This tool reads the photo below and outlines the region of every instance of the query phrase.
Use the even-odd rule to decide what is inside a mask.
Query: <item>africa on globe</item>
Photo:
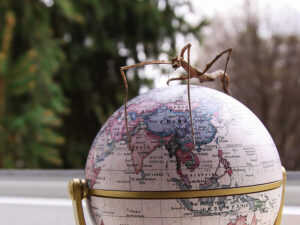
[[[198,86],[191,86],[191,107],[195,144],[193,139],[188,102],[187,87],[183,85],[176,85],[150,91],[135,98],[128,102],[127,109],[128,133],[126,129],[124,107],[117,110],[102,127],[93,143],[88,156],[85,172],[88,188],[99,194],[87,196],[87,203],[94,224],[109,225],[256,225],[260,224],[273,225],[279,211],[282,193],[282,187],[280,182],[283,178],[280,159],[277,150],[269,133],[256,116],[242,104],[233,98],[218,91]]]

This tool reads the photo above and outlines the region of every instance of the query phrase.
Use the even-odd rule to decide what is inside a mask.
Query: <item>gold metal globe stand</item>
[[[286,170],[282,167],[283,176],[282,180],[260,185],[256,185],[245,187],[240,187],[224,189],[204,190],[176,191],[116,191],[104,190],[88,189],[87,185],[85,180],[81,179],[75,178],[69,181],[68,188],[69,195],[72,201],[73,209],[76,225],[86,225],[83,210],[82,204],[82,200],[89,196],[95,196],[108,198],[129,199],[181,199],[192,198],[211,197],[215,197],[237,195],[248,194],[266,191],[268,191],[282,187],[282,196],[279,211],[276,219],[274,225],[280,225],[281,223],[285,192],[286,174]]]

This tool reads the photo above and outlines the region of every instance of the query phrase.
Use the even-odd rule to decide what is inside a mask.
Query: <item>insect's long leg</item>
[[[186,80],[187,79],[186,75],[180,75],[179,77],[173,78],[168,79],[167,84],[168,86],[169,84],[169,82],[177,80]]]
[[[188,92],[188,101],[189,109],[190,119],[191,129],[193,141],[194,148],[196,147],[196,143],[195,139],[193,123],[192,116],[191,98],[190,93],[190,85],[191,73],[190,68],[191,70],[190,61],[190,52],[191,44],[189,43],[183,47],[180,54],[180,60],[183,61],[184,61],[184,54],[187,49],[188,51],[188,60],[187,58],[188,64],[187,72],[188,74],[188,82],[187,86]],[[167,82],[167,85],[170,81],[175,80],[183,80],[187,78],[183,76],[179,76],[181,77],[169,79]]]
[[[232,52],[232,48],[230,48],[227,56],[225,67],[222,79],[222,85],[223,89],[226,94],[231,95],[229,88],[228,90],[229,84],[229,80],[228,76],[226,76],[227,69],[228,67],[229,60]]]
[[[229,82],[228,75],[226,78],[226,73],[228,65],[229,60],[231,55],[231,53],[233,49],[232,48],[228,48],[230,49],[227,49],[218,54],[210,63],[206,64],[206,66],[203,72],[201,72],[201,75],[205,74],[214,63],[223,55],[227,53],[228,54],[227,57],[225,68],[222,79],[221,78],[223,90],[226,94],[231,95],[229,89],[228,90]]]
[[[193,123],[192,116],[191,100],[190,91],[190,77],[191,79],[190,70],[190,50],[191,44],[189,44],[187,45],[188,55],[188,72],[187,70],[188,74],[188,102],[189,108],[190,120],[192,136],[193,140],[193,144],[194,148],[196,147],[196,143],[195,139]],[[183,53],[185,52],[183,51],[182,51]]]
[[[207,64],[206,65],[206,66],[203,72],[202,73],[202,74],[206,73],[209,69],[220,57],[226,53],[228,53],[229,57],[230,56],[233,49],[231,48],[228,49],[223,51],[217,55],[215,57],[212,61]],[[228,56],[227,61],[228,63],[229,58]],[[227,62],[226,65],[228,64]],[[227,70],[227,65],[226,68]]]
[[[171,64],[170,62],[163,60],[151,60],[149,61],[148,61],[131,65],[121,67],[120,70],[124,83],[125,88],[124,91],[124,104],[125,122],[126,131],[128,138],[128,146],[131,151],[133,150],[131,144],[131,140],[129,132],[127,114],[127,108],[128,90],[128,85],[126,76],[124,71],[132,68],[139,67],[147,65],[156,64]]]

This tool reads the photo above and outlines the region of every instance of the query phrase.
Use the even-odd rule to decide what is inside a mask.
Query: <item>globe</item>
[[[216,90],[192,85],[190,90],[191,94],[191,107],[194,136],[193,140],[188,101],[187,86],[183,85],[176,85],[152,90],[129,101],[127,107],[128,133],[125,124],[124,105],[114,113],[101,128],[92,145],[88,157],[85,172],[88,189],[110,193],[118,193],[119,197],[115,194],[110,197],[92,195],[88,197],[87,202],[92,220],[97,224],[106,225],[254,225],[262,224],[273,225],[279,210],[282,191],[282,187],[272,188],[268,190],[237,194],[231,194],[230,190],[247,190],[257,186],[274,183],[283,179],[280,159],[275,145],[269,133],[257,117],[246,107],[235,99]],[[213,194],[199,197],[195,196],[188,197],[193,191]],[[129,194],[135,193],[136,197],[125,197]],[[150,194],[157,197],[147,197]],[[131,149],[128,144],[130,139]]]

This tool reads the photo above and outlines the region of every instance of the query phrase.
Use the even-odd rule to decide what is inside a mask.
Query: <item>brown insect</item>
[[[195,139],[193,125],[192,120],[192,116],[190,96],[190,78],[197,78],[202,83],[208,81],[214,81],[218,76],[221,80],[223,90],[226,94],[231,95],[231,94],[228,88],[229,86],[229,77],[226,73],[230,56],[232,51],[232,48],[227,49],[218,54],[212,61],[208,63],[203,71],[200,70],[190,65],[190,52],[191,44],[189,43],[182,48],[179,59],[177,55],[169,61],[161,60],[152,60],[131,65],[121,67],[120,70],[125,86],[124,101],[125,125],[128,138],[128,146],[130,150],[132,150],[131,145],[129,131],[128,127],[127,112],[128,85],[125,73],[124,71],[132,68],[139,67],[147,65],[156,64],[167,64],[171,65],[173,69],[177,69],[181,67],[187,72],[187,76],[185,75],[181,75],[176,78],[172,78],[167,81],[168,85],[170,81],[179,80],[189,80],[187,85],[188,89],[188,100],[190,117],[190,121],[193,140],[195,147]],[[211,67],[220,57],[227,53],[227,58],[224,71],[220,70],[215,71],[211,73],[206,73]],[[187,49],[188,52],[187,57],[187,61],[184,60],[184,55]]]

